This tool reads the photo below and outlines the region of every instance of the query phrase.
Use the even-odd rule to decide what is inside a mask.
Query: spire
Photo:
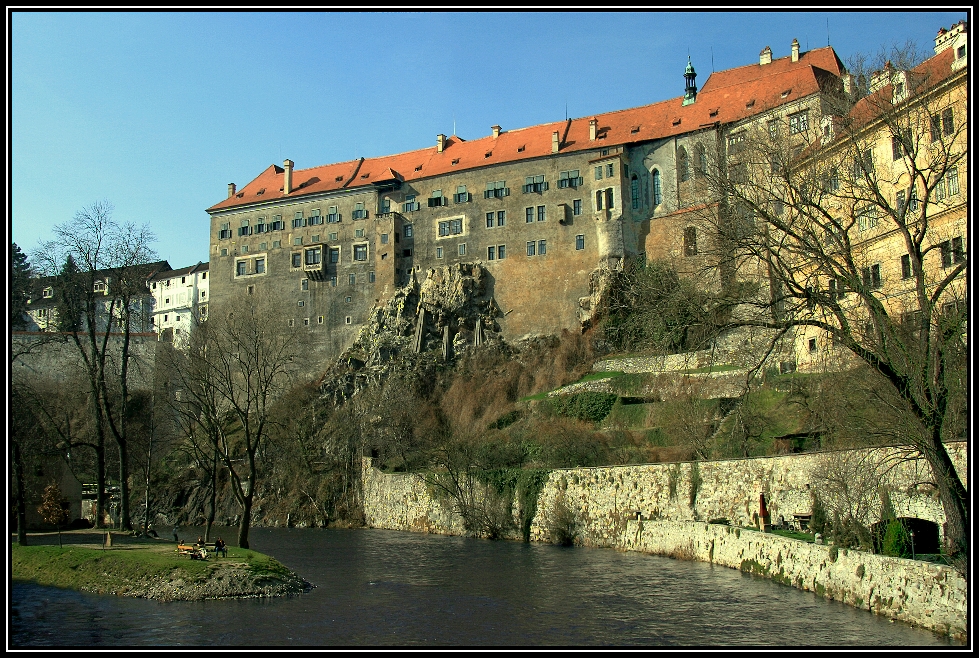
[[[686,106],[695,102],[697,91],[697,87],[695,81],[696,77],[696,73],[690,59],[688,54],[688,63],[686,67],[684,76],[686,81],[685,92],[682,105]]]

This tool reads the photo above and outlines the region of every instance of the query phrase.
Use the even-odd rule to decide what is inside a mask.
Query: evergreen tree
[[[80,330],[85,300],[85,292],[82,274],[79,269],[72,255],[69,254],[61,271],[58,275],[57,326],[58,330],[64,332],[74,332]]]
[[[11,304],[10,308],[11,314],[11,328],[16,329],[27,329],[27,303],[29,296],[30,281],[32,272],[27,257],[21,250],[16,243],[12,243],[11,254]]]

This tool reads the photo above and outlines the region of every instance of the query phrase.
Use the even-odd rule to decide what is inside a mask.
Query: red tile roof
[[[910,89],[916,96],[940,84],[957,73],[950,68],[955,58],[954,49],[950,48],[926,60],[910,71]],[[851,129],[859,128],[875,118],[891,107],[891,100],[893,96],[893,85],[886,85],[856,103],[848,115]]]
[[[560,154],[630,144],[675,136],[720,123],[736,122],[782,104],[798,100],[836,84],[843,68],[832,47],[801,53],[798,63],[785,56],[764,66],[755,64],[712,74],[698,94],[695,103],[683,107],[680,97],[640,107],[501,132],[498,137],[488,136],[467,141],[455,136],[448,137],[440,154],[434,146],[399,154],[320,166],[293,172],[293,191],[287,198],[299,198],[308,194],[367,186],[376,181],[396,179],[409,182],[485,166],[549,156],[552,152],[552,132],[559,132]],[[283,198],[283,168],[273,165],[232,196],[207,209],[211,212],[257,202]],[[597,139],[589,140],[589,120],[598,119]]]

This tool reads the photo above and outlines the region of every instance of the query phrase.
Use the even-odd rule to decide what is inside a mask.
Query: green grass
[[[577,381],[555,389],[538,393],[533,395],[521,398],[520,401],[540,400],[545,398],[551,393],[556,390],[584,382],[597,381],[619,377],[625,374],[621,371],[610,371],[606,372],[591,372],[586,374]]]
[[[811,543],[814,541],[814,535],[810,533],[807,533],[790,530],[778,530],[772,529],[770,533],[798,540],[805,541]]]
[[[171,580],[179,578],[189,582],[205,581],[212,564],[234,562],[247,564],[252,572],[287,575],[290,571],[269,556],[247,549],[229,548],[228,557],[200,562],[176,554],[172,543],[156,545],[123,545],[105,550],[67,545],[63,548],[56,546],[11,546],[12,578],[16,581],[29,581],[44,585],[78,590],[104,593],[125,590],[131,583],[151,579]]]

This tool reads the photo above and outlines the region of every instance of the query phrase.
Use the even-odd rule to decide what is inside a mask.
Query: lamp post
[[[915,559],[915,549],[914,542],[915,534],[913,530],[911,530],[910,533],[911,542],[912,546],[912,559]]]

